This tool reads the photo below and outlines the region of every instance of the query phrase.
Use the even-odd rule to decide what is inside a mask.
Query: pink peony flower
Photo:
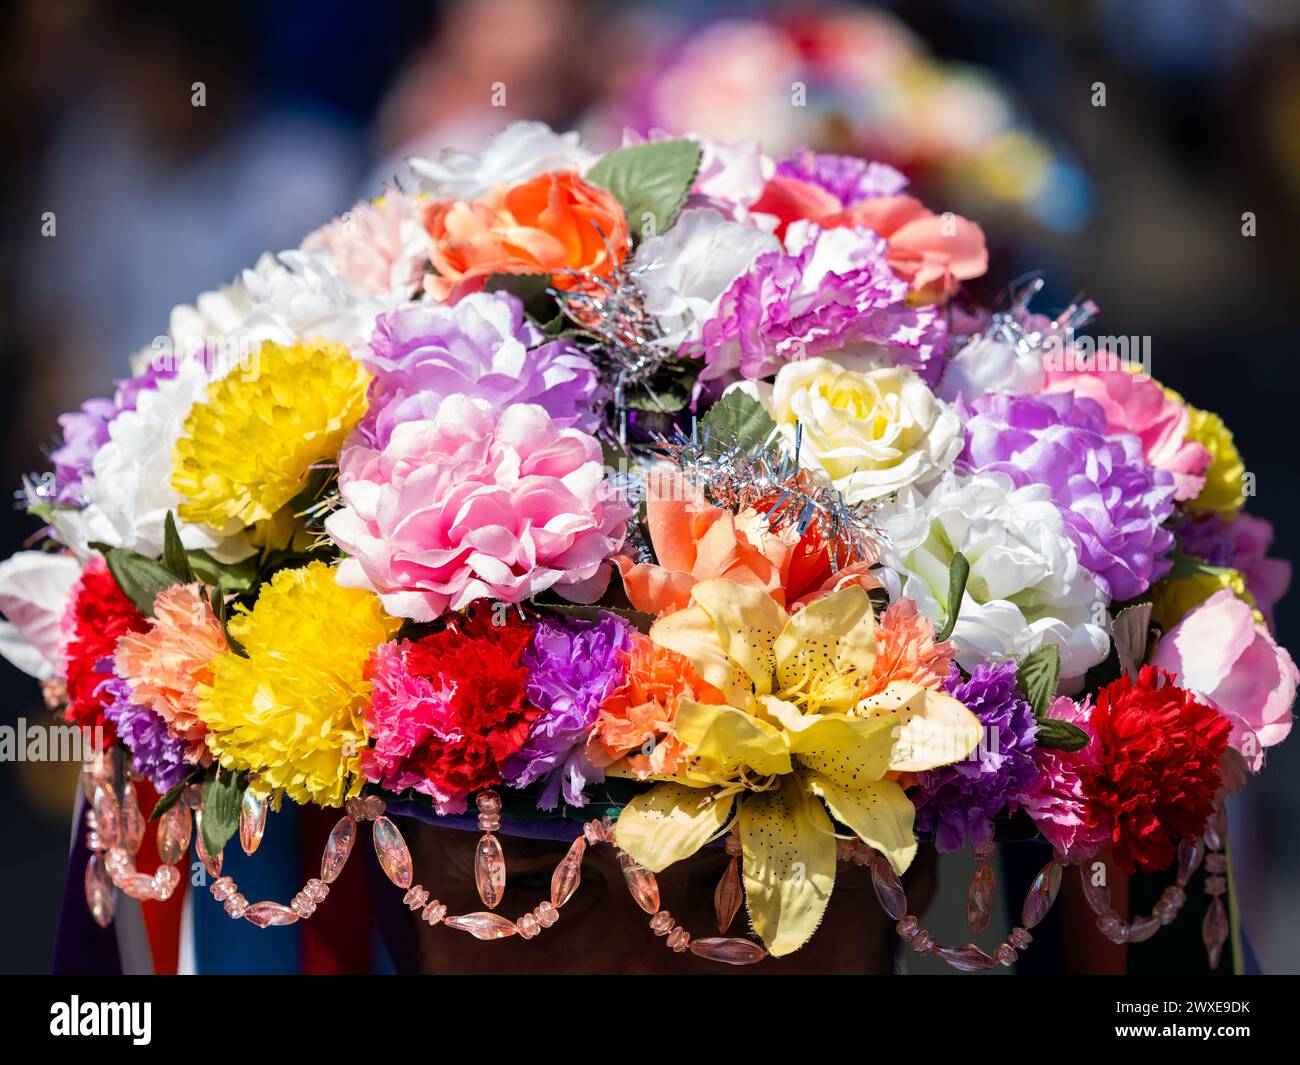
[[[328,533],[351,557],[339,564],[338,583],[377,591],[390,614],[426,622],[484,597],[516,603],[551,588],[570,601],[592,603],[604,592],[610,573],[609,557],[621,547],[631,509],[615,498],[605,479],[599,442],[580,430],[558,428],[542,406],[512,403],[498,412],[489,401],[453,394],[441,402],[432,418],[398,424],[382,451],[354,443],[341,455],[339,484],[344,506],[327,520]]]
[[[1153,379],[1132,374],[1125,370],[1096,367],[1091,369],[1047,370],[1045,392],[1070,392],[1096,401],[1104,410],[1110,432],[1130,432],[1141,441],[1146,458],[1155,467],[1167,470],[1175,476],[1175,501],[1193,499],[1201,490],[1211,458],[1209,451],[1199,443],[1187,439],[1189,416],[1184,404],[1171,396]]]
[[[1081,707],[1067,696],[1059,696],[1050,705],[1047,716],[1072,723],[1089,734],[1089,745],[1077,751],[1040,747],[1034,748],[1033,755],[1037,776],[1033,784],[1019,799],[1024,809],[1046,840],[1061,853],[1071,858],[1085,858],[1095,852],[1110,836],[1109,826],[1097,822],[1094,809],[1090,809],[1081,770],[1096,767],[1097,752],[1095,738],[1089,722],[1090,708],[1087,702]]]
[[[336,272],[363,294],[376,297],[399,291],[411,297],[420,286],[428,256],[427,237],[414,202],[399,191],[390,189],[374,202],[361,201],[346,213],[314,231],[302,241],[302,251],[323,252],[332,258]]]
[[[1266,627],[1256,622],[1251,607],[1234,595],[1230,588],[1219,591],[1189,613],[1160,640],[1151,662],[1175,674],[1178,683],[1220,711],[1233,724],[1229,744],[1241,753],[1252,770],[1258,770],[1263,763],[1263,749],[1284,740],[1291,728],[1292,711],[1300,674],[1288,652],[1276,644]]]

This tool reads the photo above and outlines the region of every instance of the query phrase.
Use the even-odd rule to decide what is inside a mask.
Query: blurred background
[[[403,158],[448,145],[473,150],[506,121],[527,117],[582,131],[602,149],[618,145],[626,128],[762,138],[773,153],[807,145],[888,160],[908,172],[926,203],[976,218],[990,236],[992,268],[974,292],[991,304],[1018,274],[1043,269],[1048,283],[1035,309],[1058,310],[1082,291],[1101,307],[1096,333],[1150,337],[1154,375],[1226,419],[1258,484],[1250,510],[1277,526],[1276,555],[1300,559],[1300,518],[1290,429],[1297,408],[1295,246],[1300,229],[1300,0],[962,0],[864,5],[661,2],[646,6],[578,0],[377,0],[183,5],[161,1],[13,0],[0,13],[0,148],[6,161],[0,193],[0,484],[46,466],[59,414],[107,391],[134,352],[165,331],[170,307],[230,279],[265,250],[292,247],[311,229],[405,172]],[[76,765],[0,764],[0,802],[7,830],[0,858],[0,971],[47,971],[63,877]],[[1300,885],[1300,739],[1276,749],[1234,813],[1234,856],[1245,925],[1265,972],[1300,972],[1300,928],[1293,900]],[[46,715],[36,684],[0,662],[4,723]],[[960,925],[970,857],[944,859],[946,895],[934,907]],[[7,556],[36,531],[35,520],[0,506],[0,554]],[[1277,609],[1278,640],[1300,649],[1300,593]]]

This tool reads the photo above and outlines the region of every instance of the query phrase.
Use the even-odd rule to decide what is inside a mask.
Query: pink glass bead
[[[986,970],[995,967],[996,961],[975,944],[969,943],[959,947],[939,947],[936,952],[943,960],[956,969],[969,972]]]
[[[147,900],[153,898],[152,883],[152,876],[142,873],[135,873],[125,879],[121,886],[123,891],[128,897],[139,900]]]
[[[910,945],[914,951],[921,954],[925,954],[933,952],[936,946],[936,940],[932,933],[924,929],[920,929],[910,940]]]
[[[447,907],[435,899],[428,903],[424,908],[421,914],[421,918],[431,926],[438,925],[444,918],[447,911]]]
[[[1080,867],[1080,877],[1083,894],[1090,908],[1099,916],[1106,914],[1111,908],[1111,902],[1109,888],[1105,883],[1099,884],[1093,884],[1093,873],[1090,866],[1086,864]]]
[[[481,940],[496,940],[517,934],[518,929],[514,922],[499,915],[488,912],[478,912],[465,915],[446,917],[443,923],[448,927],[466,932]]]
[[[1136,919],[1130,923],[1128,937],[1129,942],[1144,942],[1152,938],[1163,924],[1157,916],[1153,915]]]
[[[1202,939],[1207,951],[1210,969],[1217,969],[1220,960],[1222,949],[1228,938],[1229,932],[1226,910],[1222,898],[1215,897],[1205,915],[1202,925]]]
[[[978,934],[983,932],[991,919],[996,885],[996,875],[993,867],[986,860],[977,869],[972,878],[968,892],[966,913],[969,930],[973,933]]]
[[[115,905],[114,890],[104,865],[103,859],[98,854],[92,854],[87,861],[84,878],[84,889],[88,909],[95,923],[106,929],[113,920]]]
[[[1212,852],[1205,857],[1205,867],[1208,874],[1224,874],[1227,870],[1227,856],[1221,852]]]
[[[657,881],[654,875],[636,862],[625,852],[619,852],[619,861],[628,890],[639,907],[648,914],[655,914],[659,908],[660,895]]]
[[[343,870],[354,846],[357,835],[357,819],[347,814],[339,820],[331,831],[322,854],[320,879],[327,884],[334,882]]]
[[[195,832],[195,851],[209,877],[217,877],[221,876],[222,860],[222,855],[211,856],[208,852],[204,842],[202,828],[202,808],[196,810],[194,814]]]
[[[873,852],[871,860],[871,872],[873,885],[878,899],[886,914],[896,920],[901,920],[907,912],[907,902],[903,885],[886,857],[878,852]]]
[[[386,810],[386,804],[383,799],[376,795],[367,795],[362,800],[362,808],[365,818],[372,821],[377,820],[385,814]]]
[[[237,892],[225,900],[224,907],[226,913],[233,919],[237,920],[242,919],[249,908],[249,904],[243,895]]]
[[[589,844],[593,844],[609,841],[609,826],[603,819],[586,822],[583,827],[584,836]]]
[[[739,867],[739,859],[734,856],[729,859],[726,869],[715,890],[714,897],[715,915],[719,933],[724,933],[728,930],[740,907],[743,895]]]
[[[223,902],[237,892],[236,882],[228,876],[224,876],[213,881],[210,886],[210,893],[216,901]]]
[[[693,939],[689,945],[690,951],[697,956],[706,960],[733,965],[745,965],[757,963],[768,956],[767,951],[760,945],[749,940],[740,938],[714,938]]]
[[[1226,891],[1226,878],[1220,875],[1214,875],[1207,877],[1204,887],[1205,893],[1212,896],[1218,896],[1223,895]]]
[[[294,897],[290,905],[291,910],[302,919],[306,919],[312,916],[317,908],[317,904],[306,895],[305,892],[299,891]]]
[[[153,898],[163,902],[172,896],[181,879],[179,868],[172,864],[164,864],[157,868],[151,878]]]
[[[299,915],[290,908],[279,903],[268,901],[264,901],[249,906],[244,914],[245,919],[260,928],[289,925],[299,920]]]
[[[138,851],[142,843],[147,825],[139,806],[138,797],[134,783],[128,780],[124,784],[121,801],[119,805],[120,819],[119,829],[123,846],[133,854]]]
[[[1017,959],[1017,949],[1008,943],[1002,943],[997,949],[994,956],[995,962],[1007,967],[1011,966]]]
[[[254,795],[251,789],[245,789],[241,802],[241,808],[239,824],[239,836],[241,847],[246,855],[252,855],[257,849],[263,837],[267,821],[268,811],[268,803]]]
[[[1184,838],[1178,845],[1178,869],[1177,878],[1179,883],[1186,884],[1199,865],[1204,853],[1204,846],[1203,841],[1199,839],[1193,840]]]
[[[654,934],[659,936],[666,935],[671,929],[673,925],[673,919],[670,911],[660,911],[652,916],[649,925]]]
[[[1098,918],[1097,927],[1106,938],[1117,944],[1125,942],[1128,936],[1128,927],[1115,911],[1111,911]]]
[[[1184,890],[1174,885],[1172,885],[1164,889],[1161,898],[1165,902],[1175,911],[1179,910],[1185,905],[1187,897]]]
[[[409,850],[400,831],[392,821],[385,816],[381,816],[373,823],[372,832],[374,846],[381,867],[390,880],[398,887],[407,888],[412,883],[413,868]]]
[[[905,939],[909,939],[916,935],[920,930],[919,919],[914,915],[906,915],[898,921],[895,927],[898,935]]]
[[[429,899],[429,893],[422,885],[416,884],[408,889],[403,898],[403,902],[412,911],[421,909],[425,906]]]
[[[108,851],[105,860],[105,868],[109,878],[114,884],[120,887],[127,877],[134,874],[135,870],[133,857],[122,847],[114,847]]]
[[[363,821],[367,820],[364,802],[360,796],[356,796],[346,800],[344,804],[344,808],[346,815],[358,821]]]
[[[557,866],[552,876],[550,894],[550,903],[557,908],[563,906],[571,898],[581,882],[581,866],[587,844],[586,835],[580,835],[574,840],[565,856]]]
[[[682,953],[688,948],[691,938],[688,932],[680,926],[675,926],[666,938],[666,945],[675,952]]]
[[[731,856],[737,856],[741,854],[742,846],[740,839],[733,833],[727,836],[725,842],[725,849],[727,854]]]
[[[542,927],[535,915],[530,912],[523,915],[515,921],[519,935],[525,939],[531,939],[540,933]]]
[[[1022,951],[1028,948],[1033,943],[1033,938],[1029,931],[1022,927],[1015,927],[1011,931],[1008,937],[1008,942],[1016,949]]]
[[[110,788],[105,783],[96,783],[92,800],[92,808],[95,818],[95,828],[105,850],[118,845],[120,832],[120,817],[116,800]]]
[[[1058,860],[1054,859],[1043,867],[1031,885],[1022,908],[1022,923],[1026,928],[1033,929],[1044,919],[1054,903],[1061,885],[1063,868]]]
[[[542,901],[533,911],[538,920],[543,927],[550,927],[557,923],[560,915],[557,908],[550,901]]]
[[[494,832],[500,828],[500,812],[502,808],[502,803],[499,795],[494,790],[488,790],[477,794],[476,799],[476,805],[478,813],[478,827],[485,832]]]
[[[489,832],[479,838],[476,850],[474,864],[475,883],[482,902],[489,910],[495,909],[502,899],[506,884],[506,866],[501,844],[497,836]]]
[[[177,864],[182,860],[189,846],[191,831],[191,811],[178,801],[162,814],[158,821],[156,839],[159,856],[162,861],[169,864]]]
[[[1204,842],[1207,849],[1212,851],[1222,849],[1226,840],[1227,828],[1227,818],[1225,809],[1220,805],[1211,815],[1207,823],[1204,835]]]

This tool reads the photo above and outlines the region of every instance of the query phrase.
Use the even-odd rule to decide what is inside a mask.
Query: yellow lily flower
[[[814,933],[833,891],[837,839],[830,815],[886,856],[901,875],[915,856],[914,806],[889,772],[916,772],[965,758],[980,740],[979,720],[952,697],[909,682],[895,682],[870,699],[862,699],[875,659],[875,627],[869,595],[856,585],[824,596],[791,616],[763,590],[720,579],[700,582],[693,587],[690,606],[658,620],[649,633],[656,643],[687,656],[701,677],[723,693],[725,705],[683,701],[676,714],[676,732],[692,753],[680,779],[660,782],[625,806],[614,829],[618,846],[655,873],[692,854],[736,822],[742,848],[744,886],[752,925],[772,955],[781,956],[800,948]]]

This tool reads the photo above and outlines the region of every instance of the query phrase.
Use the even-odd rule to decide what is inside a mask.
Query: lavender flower
[[[567,340],[546,341],[545,335],[525,318],[522,303],[509,293],[497,292],[472,294],[451,307],[429,303],[413,304],[379,317],[366,363],[375,375],[369,391],[369,411],[360,427],[376,448],[386,446],[397,423],[433,417],[443,398],[456,393],[488,400],[497,409],[512,403],[540,403],[560,426],[594,430],[601,389],[596,370],[588,358]]]
[[[1035,745],[1036,725],[1031,707],[1016,689],[1017,666],[1013,660],[976,665],[968,682],[955,671],[945,684],[945,690],[973,713],[985,728],[979,749],[964,760],[919,774],[921,790],[914,800],[917,806],[916,828],[933,833],[939,852],[957,851],[969,840],[974,846],[991,841],[994,818],[1028,791],[1037,774],[1032,752]]]
[[[528,740],[503,766],[503,779],[515,788],[546,778],[538,804],[541,809],[555,809],[561,795],[570,806],[585,806],[585,785],[603,780],[603,772],[585,757],[585,742],[605,697],[621,682],[625,663],[621,654],[631,646],[631,628],[614,614],[602,613],[598,621],[544,619],[539,623],[522,663],[530,672],[525,691],[530,702],[544,712],[533,724]]]
[[[111,697],[104,709],[105,719],[115,727],[119,738],[131,753],[135,769],[144,775],[161,794],[182,781],[192,766],[185,761],[186,744],[171,735],[163,718],[152,710],[133,701],[128,681],[114,675],[100,687]]]
[[[717,314],[704,325],[698,347],[705,360],[704,380],[728,376],[736,371],[750,380],[769,376],[790,360],[835,352],[837,361],[862,369],[870,365],[903,365],[916,371],[932,386],[941,370],[939,357],[946,340],[946,323],[935,307],[909,307],[905,302],[910,286],[894,274],[886,261],[887,243],[868,229],[845,227],[824,230],[812,222],[798,221],[788,226],[784,250],[761,254],[722,296]]]
[[[1141,594],[1172,566],[1164,556],[1173,545],[1173,535],[1161,525],[1173,512],[1174,481],[1170,472],[1149,466],[1138,437],[1122,432],[1107,435],[1106,414],[1096,402],[1067,393],[1033,396],[992,393],[976,399],[967,422],[967,445],[959,461],[977,471],[994,470],[1007,474],[1018,486],[1035,483],[1048,485],[1082,563],[1112,600],[1123,601]]]
[[[788,159],[781,161],[776,168],[777,175],[794,178],[815,185],[836,196],[845,208],[863,200],[899,194],[908,184],[906,177],[889,165],[850,156],[817,153],[806,147],[798,150]]]

